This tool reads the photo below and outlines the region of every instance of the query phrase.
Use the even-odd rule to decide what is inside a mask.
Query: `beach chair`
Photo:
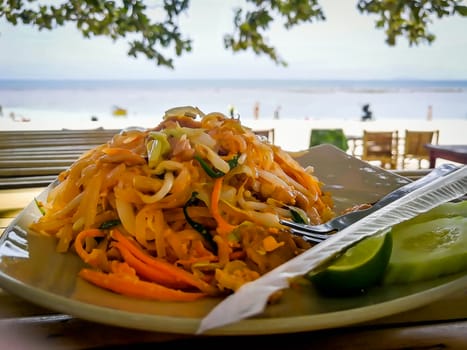
[[[398,151],[398,143],[399,139],[397,130],[393,131],[373,131],[363,130],[362,159],[369,162],[375,161],[379,162],[382,168],[397,169]]]
[[[422,169],[422,161],[424,160],[429,161],[429,152],[424,145],[429,144],[438,144],[439,138],[439,130],[423,131],[405,130],[404,145],[404,152],[402,156],[402,168],[404,169],[408,165],[408,161],[412,160],[416,160],[418,163],[418,169]]]
[[[310,140],[309,147],[311,147],[322,144],[331,144],[339,148],[344,151],[347,151],[349,147],[347,139],[344,133],[343,129],[338,128],[336,129],[312,129],[310,135]]]

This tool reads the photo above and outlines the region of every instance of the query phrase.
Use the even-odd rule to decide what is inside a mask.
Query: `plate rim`
[[[454,279],[442,284],[397,298],[358,307],[324,313],[277,317],[254,317],[221,327],[210,329],[203,333],[207,335],[254,335],[286,333],[319,330],[351,325],[369,321],[411,310],[437,300],[467,285],[467,272]],[[104,324],[140,330],[186,334],[195,334],[202,318],[147,314],[117,309],[84,301],[68,296],[61,295],[26,283],[5,272],[0,266],[0,287],[12,294],[17,295],[32,303],[63,313],[86,320]],[[0,235],[0,245],[6,240],[9,232],[21,221],[22,215],[36,205],[31,201]],[[328,150],[337,154],[345,153],[330,145],[321,145],[314,148]],[[39,196],[44,195],[57,181],[53,181]],[[376,168],[383,173],[387,171],[366,163],[368,168]],[[29,235],[31,230],[18,226]],[[396,174],[390,175],[402,179],[406,178]],[[0,250],[0,259],[5,256]]]
[[[464,272],[457,277],[450,281],[431,288],[402,297],[360,307],[324,313],[295,316],[275,317],[257,317],[241,320],[235,323],[205,331],[202,335],[264,335],[314,331],[354,325],[382,318],[418,308],[441,299],[445,296],[463,289],[467,284],[467,272]],[[78,318],[103,324],[137,330],[172,333],[177,334],[196,334],[202,318],[195,318],[137,313],[94,304],[56,294],[24,283],[12,277],[0,270],[1,288],[34,304]]]

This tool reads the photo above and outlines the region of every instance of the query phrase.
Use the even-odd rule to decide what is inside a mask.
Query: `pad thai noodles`
[[[220,113],[205,114],[195,107],[179,107],[167,111],[161,123],[153,129],[127,129],[116,135],[107,143],[96,147],[84,154],[65,171],[60,174],[55,185],[50,188],[45,203],[38,203],[43,215],[30,225],[32,230],[57,238],[57,252],[75,252],[85,263],[78,275],[90,283],[117,293],[134,297],[166,301],[189,301],[208,296],[220,296],[233,293],[244,284],[257,278],[309,248],[311,244],[291,234],[278,220],[286,219],[315,224],[323,223],[334,216],[331,196],[322,191],[322,184],[313,174],[313,168],[303,168],[289,153],[259,137],[237,119],[229,118]]]

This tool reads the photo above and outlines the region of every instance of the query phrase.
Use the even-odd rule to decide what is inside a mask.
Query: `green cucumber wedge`
[[[428,221],[439,218],[443,218],[459,216],[467,217],[467,200],[460,202],[450,202],[444,203],[424,213],[420,214],[415,217],[398,225],[400,226],[411,225]]]
[[[467,201],[456,203],[446,203],[414,218],[392,228],[393,247],[391,257],[382,284],[395,284],[408,283],[432,279],[462,271],[467,269]]]

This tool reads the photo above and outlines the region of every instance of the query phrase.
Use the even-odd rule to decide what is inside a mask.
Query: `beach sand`
[[[403,137],[406,129],[419,131],[430,130],[439,130],[439,144],[467,144],[467,120],[455,119],[424,120],[408,119],[385,119],[368,121],[332,119],[293,119],[242,119],[242,124],[254,130],[274,129],[275,144],[288,151],[301,151],[308,148],[311,133],[311,129],[327,129],[342,128],[347,136],[361,137],[364,129],[374,131],[391,131],[398,130],[399,137]],[[160,122],[161,118],[151,118],[139,116],[117,117],[102,117],[93,122],[89,117],[81,117],[74,115],[63,117],[59,124],[52,118],[48,121],[31,120],[27,122],[19,122],[5,116],[0,119],[0,130],[24,130],[81,129],[106,128],[119,129],[137,126],[147,128],[156,126]],[[357,148],[356,155],[362,151]]]
[[[363,130],[378,131],[391,131],[398,130],[399,137],[403,137],[406,130],[424,131],[439,130],[439,144],[467,144],[467,120],[441,120],[437,121],[405,120],[379,120],[363,122],[359,121],[333,120],[312,120],[285,119],[281,120],[248,120],[243,123],[255,130],[262,129],[269,129],[274,128],[275,132],[275,143],[284,149],[292,151],[302,150],[308,148],[312,128],[313,129],[324,129],[343,128],[345,135],[359,137],[363,135]]]

